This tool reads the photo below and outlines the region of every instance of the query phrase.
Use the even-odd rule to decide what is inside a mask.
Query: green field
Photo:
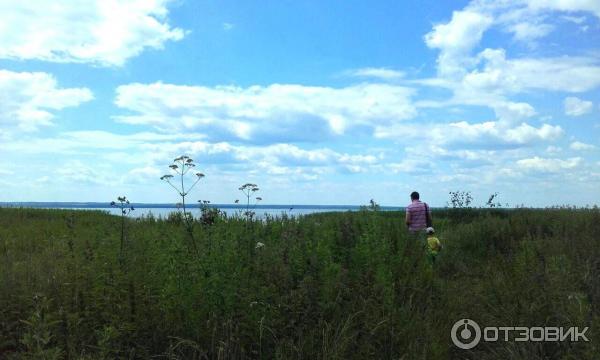
[[[179,219],[127,219],[121,249],[121,218],[95,211],[0,209],[0,359],[73,359],[237,359],[241,358],[274,359],[593,359],[600,355],[600,213],[599,209],[493,210],[462,209],[434,211],[434,223],[444,247],[434,267],[427,261],[422,246],[408,239],[403,213],[372,211],[316,214],[298,218],[269,218],[264,221],[246,221],[240,218],[218,219],[213,225],[194,224],[194,242]],[[458,349],[451,341],[450,330],[455,321],[467,317],[485,326],[587,326],[589,342],[483,342],[471,350]]]

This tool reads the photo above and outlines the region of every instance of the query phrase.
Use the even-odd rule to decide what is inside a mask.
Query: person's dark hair
[[[420,196],[418,192],[415,191],[410,194],[411,200],[419,200]]]

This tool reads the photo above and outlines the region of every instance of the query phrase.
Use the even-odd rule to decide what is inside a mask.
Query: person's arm
[[[410,214],[408,208],[406,211],[405,222],[408,227],[410,224]]]

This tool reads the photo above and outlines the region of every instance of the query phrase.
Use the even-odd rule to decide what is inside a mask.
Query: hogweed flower
[[[193,234],[193,218],[191,214],[187,212],[185,198],[190,192],[204,176],[204,174],[199,172],[194,174],[196,177],[194,182],[190,186],[186,186],[185,177],[191,169],[195,167],[194,160],[186,155],[181,155],[173,160],[173,164],[168,166],[174,174],[174,175],[169,174],[163,175],[160,179],[167,183],[178,193],[181,198],[181,206],[183,213],[183,217],[195,251],[197,252],[197,248],[195,242]],[[173,181],[176,175],[178,181]]]
[[[130,212],[135,210],[133,206],[130,205],[130,201],[124,196],[120,196],[117,198],[117,202],[113,201],[112,200],[110,204],[112,207],[119,208],[121,213],[121,234],[120,251],[122,257],[123,251],[123,247],[125,236],[125,217],[129,215]]]
[[[255,184],[251,183],[247,183],[237,188],[247,197],[246,210],[243,214],[245,215],[247,220],[251,219],[255,215],[255,211],[251,210],[250,198],[252,193],[259,191],[259,187]],[[255,198],[255,202],[252,206],[254,210],[258,202],[262,200],[260,196]],[[239,200],[236,200],[235,203],[239,203]]]

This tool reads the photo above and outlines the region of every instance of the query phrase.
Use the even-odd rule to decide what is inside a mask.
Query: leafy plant
[[[502,207],[502,204],[498,201],[498,197],[499,193],[498,192],[494,192],[496,193],[491,194],[488,199],[486,203],[486,206],[490,208],[497,208]]]
[[[449,205],[453,208],[469,208],[472,202],[473,198],[470,191],[449,191],[450,198]]]
[[[200,211],[201,215],[200,217],[200,221],[203,225],[208,226],[213,225],[222,214],[222,212],[217,208],[210,206],[210,201],[206,200],[198,200],[200,207]]]
[[[60,321],[53,319],[52,314],[49,314],[50,306],[50,300],[46,297],[37,293],[34,297],[34,311],[27,320],[22,320],[22,323],[26,325],[26,330],[21,340],[26,349],[24,358],[35,359],[62,359],[62,350],[53,344],[55,337],[53,333]]]

